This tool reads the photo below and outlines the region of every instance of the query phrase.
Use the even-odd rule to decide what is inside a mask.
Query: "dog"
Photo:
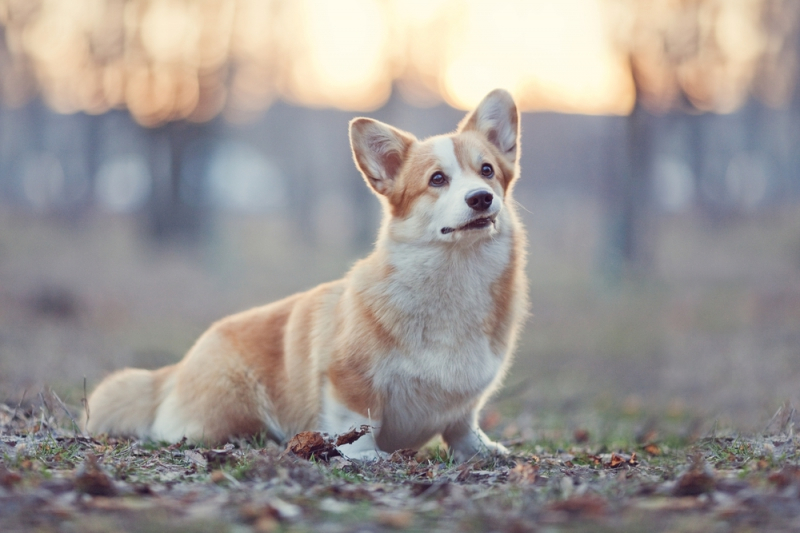
[[[369,458],[401,449],[416,449],[440,434],[457,461],[508,450],[487,437],[478,424],[479,411],[499,385],[507,369],[527,308],[527,281],[525,275],[525,236],[512,201],[512,189],[519,174],[520,117],[511,94],[499,89],[488,94],[453,133],[424,140],[370,118],[355,118],[348,127],[355,165],[381,201],[384,215],[373,253],[355,264],[344,278],[220,320],[207,330],[179,363],[156,370],[125,369],[112,374],[99,384],[87,401],[86,431],[175,442],[184,437],[194,442],[219,443],[231,438],[262,434],[283,443],[300,431],[315,430],[337,435],[365,423],[373,428],[372,433],[341,449],[347,457]]]

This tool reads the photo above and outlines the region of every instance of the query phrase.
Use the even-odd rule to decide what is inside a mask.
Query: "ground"
[[[528,232],[532,311],[506,382],[484,411],[482,427],[513,450],[513,456],[453,464],[435,442],[421,452],[372,464],[332,457],[326,444],[309,460],[260,439],[213,451],[180,444],[85,438],[75,428],[83,397],[107,373],[126,366],[154,368],[177,361],[208,325],[219,318],[338,277],[364,252],[334,244],[299,245],[281,219],[219,216],[203,243],[153,243],[144,236],[139,218],[96,214],[70,219],[0,210],[0,531],[415,531],[759,531],[800,529],[800,463],[789,404],[770,422],[771,415],[787,400],[800,404],[800,208],[792,207],[715,222],[693,213],[661,219],[652,267],[646,276],[614,282],[597,273],[603,236],[603,211],[594,203],[565,197],[524,198],[519,195]]]
[[[0,404],[0,512],[3,531],[67,532],[132,531],[326,532],[387,531],[775,531],[800,528],[800,439],[794,436],[794,410],[787,404],[778,411],[762,434],[750,436],[716,434],[696,435],[697,425],[682,419],[649,420],[618,413],[591,430],[539,429],[536,440],[508,439],[511,456],[478,458],[459,465],[435,442],[419,452],[401,451],[384,460],[365,462],[338,456],[334,438],[311,433],[299,435],[284,449],[271,442],[255,439],[230,443],[219,449],[197,447],[184,442],[170,443],[83,436],[75,424],[75,409],[65,405],[52,391],[45,391],[34,400],[17,405]]]

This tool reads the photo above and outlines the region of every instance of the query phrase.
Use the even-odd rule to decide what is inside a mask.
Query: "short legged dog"
[[[524,273],[524,235],[510,196],[519,171],[519,115],[511,95],[496,89],[468,114],[455,133],[423,140],[370,118],[355,118],[350,124],[350,139],[356,165],[383,204],[384,217],[375,249],[342,279],[221,320],[204,333],[180,363],[156,370],[123,369],[104,379],[89,398],[88,431],[173,441],[183,438],[212,443],[263,432],[281,442],[306,429],[338,434],[363,423],[375,427],[371,435],[343,448],[349,456],[375,456],[376,452],[419,447],[439,433],[458,459],[486,453],[505,453],[503,446],[490,440],[477,425],[479,411],[504,376],[526,308],[526,281]]]

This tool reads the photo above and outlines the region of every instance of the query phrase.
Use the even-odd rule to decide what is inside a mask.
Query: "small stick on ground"
[[[74,430],[76,434],[80,433],[80,429],[77,423],[71,413],[67,407],[57,394],[50,388],[50,394],[54,397],[66,414],[72,423]]]
[[[81,397],[81,402],[83,405],[86,416],[85,423],[84,427],[88,427],[88,423],[90,418],[90,414],[86,385],[86,378],[84,375],[83,380],[83,390],[84,394],[82,398]]]
[[[6,427],[10,427],[10,426],[13,422],[13,421],[17,414],[19,409],[25,398],[27,392],[27,388],[22,390],[24,391],[23,392],[21,397],[19,401],[15,407],[13,412]]]
[[[42,404],[41,424],[42,430],[46,427],[51,430],[50,420],[54,418],[54,415],[47,402],[42,392],[40,392],[39,397]]]

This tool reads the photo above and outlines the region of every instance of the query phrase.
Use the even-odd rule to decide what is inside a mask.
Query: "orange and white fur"
[[[467,116],[455,133],[422,140],[367,117],[350,122],[350,139],[356,165],[383,203],[384,218],[374,251],[340,280],[222,319],[203,334],[181,362],[156,370],[124,369],[104,379],[89,398],[87,431],[174,441],[183,438],[214,443],[261,432],[280,442],[305,429],[339,434],[361,424],[372,425],[373,433],[342,449],[347,456],[364,458],[399,449],[419,447],[438,434],[460,461],[476,454],[506,453],[504,446],[490,440],[478,426],[478,412],[503,378],[525,312],[527,290],[524,269],[524,235],[510,193],[519,172],[519,115],[511,95],[495,89]]]

